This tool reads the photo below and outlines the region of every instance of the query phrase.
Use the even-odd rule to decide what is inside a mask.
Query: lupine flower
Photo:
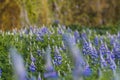
[[[0,67],[0,79],[2,75],[2,69]]]
[[[103,43],[100,45],[100,49],[101,53],[103,56],[106,55],[107,47],[107,45]]]
[[[71,38],[70,34],[67,34],[67,33],[63,35],[64,44],[65,42],[66,44],[66,45],[70,51],[73,59],[74,61],[74,67],[73,76],[74,80],[80,80],[82,78],[84,66],[85,66],[85,62],[82,55],[79,50],[75,43],[74,44],[74,40],[72,40],[72,36]]]
[[[115,54],[115,58],[118,59],[120,59],[120,44],[118,43],[114,43],[113,48],[113,53]]]
[[[106,52],[107,55],[106,58],[107,63],[110,64],[111,60],[110,62],[111,54],[111,53],[108,49]]]
[[[42,33],[46,34],[48,30],[48,28],[47,27],[43,27],[40,29]]]
[[[83,72],[83,75],[86,76],[90,76],[92,73],[92,71],[89,66],[86,66]]]
[[[94,42],[95,46],[98,46],[99,44],[99,40],[97,36],[94,38]]]
[[[35,40],[43,42],[45,40],[41,37],[39,36],[35,38],[37,39]]]
[[[26,71],[24,65],[23,60],[21,56],[21,55],[18,54],[16,49],[15,48],[11,48],[10,51],[11,56],[13,65],[13,68],[18,79],[16,80],[27,80],[27,76]]]
[[[85,40],[84,39],[82,51],[84,55],[89,54],[90,50],[91,51],[90,47],[90,43]]]
[[[50,70],[52,71],[46,72],[44,74],[44,78],[49,78],[47,79],[56,78],[58,77],[56,71],[54,71]]]
[[[34,63],[35,62],[31,62],[31,66],[30,64],[29,69],[31,72],[35,72],[36,71],[36,67]]]
[[[58,75],[56,71],[55,71],[51,61],[51,49],[49,45],[47,49],[46,48],[46,53],[45,57],[46,61],[45,68],[46,72],[44,74],[44,78],[53,78],[53,79],[58,77]]]
[[[41,54],[41,50],[37,50],[37,53],[40,57]]]
[[[57,29],[58,34],[62,35],[63,32],[61,28],[60,27],[58,28]]]
[[[55,65],[59,65],[62,64],[62,57],[59,55],[55,55],[54,59],[54,63]]]
[[[33,56],[31,52],[31,61],[33,62],[37,61],[36,60]]]
[[[90,56],[93,61],[91,62],[94,64],[98,63],[98,56],[99,58],[98,52],[95,47],[92,47],[91,51],[92,49]]]
[[[29,30],[27,29],[25,29],[25,34],[29,34]]]
[[[68,33],[72,33],[72,30],[68,27],[67,31]]]
[[[59,24],[59,20],[54,20],[53,24],[54,23],[55,24]]]
[[[81,39],[83,39],[87,40],[87,36],[86,33],[82,33],[81,35]]]
[[[60,54],[59,50],[57,46],[56,45],[54,51],[56,55],[59,55]]]
[[[103,68],[107,66],[107,64],[100,50],[100,56],[101,68]]]
[[[76,41],[80,39],[80,35],[78,31],[76,31],[75,30],[74,35],[76,42],[78,42]]]
[[[115,41],[114,36],[111,36],[110,39],[110,44],[113,45]]]

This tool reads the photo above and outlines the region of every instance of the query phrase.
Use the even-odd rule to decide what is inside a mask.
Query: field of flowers
[[[120,76],[119,68],[120,64],[119,59],[120,61],[120,33],[116,34],[111,34],[107,32],[103,35],[96,34],[96,32],[92,30],[87,29],[80,32],[76,30],[74,31],[67,27],[63,26],[54,27],[50,26],[49,28],[44,26],[40,28],[36,27],[32,27],[19,30],[19,31],[15,30],[6,32],[0,31],[0,80],[119,80]]]

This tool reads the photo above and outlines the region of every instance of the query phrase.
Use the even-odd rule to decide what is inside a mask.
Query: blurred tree
[[[24,27],[36,24],[37,25],[43,25],[43,24],[47,25],[51,24],[56,21],[66,25],[76,24],[94,26],[107,25],[116,24],[120,19],[120,9],[119,4],[120,6],[120,1],[118,0],[80,0],[16,0],[0,0],[0,28],[4,29],[8,27],[9,28],[18,27],[19,25],[23,27]]]
[[[16,2],[15,0],[0,0],[0,29],[5,30],[13,29],[13,28],[21,26],[20,25],[20,16],[19,18],[20,12],[20,8]]]

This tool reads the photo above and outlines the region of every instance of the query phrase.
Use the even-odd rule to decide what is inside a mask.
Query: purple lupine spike
[[[90,65],[87,65],[84,70],[83,73],[84,76],[90,76],[92,73],[92,71],[90,67],[88,66]]]
[[[2,69],[0,67],[0,79],[2,75]]]
[[[85,64],[84,58],[83,57],[80,51],[74,42],[74,40],[72,40],[72,38],[70,34],[68,33],[64,34],[63,33],[63,38],[64,42],[70,51],[74,62],[73,61],[74,64],[73,77],[74,80],[82,80],[83,71]]]
[[[67,31],[68,33],[72,33],[72,30],[68,27]]]
[[[116,70],[117,66],[114,60],[111,55],[111,52],[109,52],[110,58],[109,56],[110,60],[110,67],[112,70]]]
[[[45,34],[48,32],[48,28],[46,27],[42,27],[41,30],[42,33]]]
[[[115,56],[116,59],[120,59],[120,44],[116,42],[115,44],[114,42],[113,48],[113,52]]]
[[[27,76],[26,71],[24,66],[23,57],[22,59],[21,54],[20,56],[15,48],[11,48],[10,51],[11,58],[12,60],[13,68],[17,77],[17,80],[27,80]]]
[[[107,66],[107,64],[100,50],[100,56],[101,68],[103,68]]]
[[[94,38],[94,42],[95,46],[98,46],[99,44],[99,40],[97,36]]]
[[[42,52],[41,51],[41,50],[37,50],[37,53],[40,57]]]
[[[80,35],[78,31],[76,30],[74,33],[74,35],[76,42],[80,39]]]
[[[45,40],[41,37],[39,36],[35,38],[37,39],[35,40],[43,42]]]
[[[61,22],[58,20],[54,20],[53,24],[54,23],[55,24],[59,24]]]
[[[98,60],[99,56],[97,51],[95,47],[92,47],[91,50],[91,54],[90,54],[92,61],[93,65],[94,64],[98,63]]]
[[[106,55],[107,47],[107,45],[102,42],[101,46],[100,44],[100,49],[101,53],[103,56]]]
[[[34,62],[36,61],[35,56],[34,58],[31,52],[30,56],[31,54],[31,61]]]
[[[84,39],[82,51],[84,55],[89,54],[90,50],[91,51],[89,42],[88,42],[85,40]]]
[[[87,36],[85,32],[81,34],[81,38],[87,40]]]
[[[59,55],[55,55],[54,60],[54,64],[57,65],[61,65],[62,63],[62,57]]]
[[[110,62],[111,54],[111,53],[108,49],[106,52],[107,55],[106,58],[107,63],[110,64],[111,60]]]
[[[57,28],[58,30],[57,29],[58,33],[58,34],[62,35],[62,29],[61,28]]]
[[[60,54],[59,50],[57,46],[55,46],[55,54],[59,55]]]
[[[36,71],[36,67],[34,63],[35,62],[31,62],[31,66],[30,64],[29,69],[31,72],[35,72]]]
[[[45,57],[46,61],[45,68],[46,72],[44,74],[44,78],[48,78],[57,79],[58,75],[56,71],[55,71],[51,61],[51,49],[49,45],[46,50],[46,54]]]
[[[111,36],[110,39],[110,44],[113,45],[115,41],[114,36]]]
[[[54,63],[55,65],[59,65],[62,64],[62,57],[57,46],[55,46],[55,50]]]
[[[118,40],[120,40],[120,32],[118,32],[117,37]]]

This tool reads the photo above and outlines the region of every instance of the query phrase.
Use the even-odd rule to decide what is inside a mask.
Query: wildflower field
[[[114,34],[110,34],[109,32],[105,32],[107,33],[103,35],[96,34],[96,32],[92,30],[87,29],[80,32],[76,30],[72,30],[68,27],[63,26],[53,27],[52,26],[48,27],[42,26],[44,27],[37,28],[39,27],[33,27],[21,29],[20,30],[6,31],[7,32],[0,31],[0,80],[119,80],[120,78],[120,74],[119,70],[120,62],[119,63],[120,57],[120,33]]]

